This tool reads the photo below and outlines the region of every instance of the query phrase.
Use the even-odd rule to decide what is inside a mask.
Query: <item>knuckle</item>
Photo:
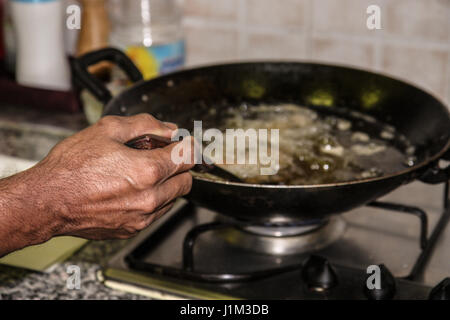
[[[121,231],[126,225],[126,223],[120,219],[115,219],[113,220],[108,222],[108,228],[112,230]]]
[[[97,123],[100,126],[107,126],[107,127],[116,125],[120,123],[121,121],[121,117],[117,116],[108,115],[101,118]]]
[[[147,158],[141,158],[134,161],[133,168],[131,174],[133,187],[139,190],[144,190],[154,185],[159,182],[163,175],[162,169],[159,163]]]
[[[148,180],[151,184],[153,184],[159,181],[162,175],[161,176],[161,171],[160,166],[156,163],[151,163],[146,169]]]
[[[127,232],[123,233],[117,236],[117,239],[124,240],[132,238],[135,234]]]
[[[171,157],[171,160],[174,166],[175,171],[178,172],[184,171],[184,168],[188,165],[185,163],[190,163],[189,160],[187,160],[179,162],[173,161]]]
[[[125,233],[130,235],[131,236],[132,236],[138,233],[141,229],[138,228],[139,223],[134,223],[136,224],[129,225],[124,227],[124,229]]]
[[[135,118],[136,120],[146,122],[155,122],[156,120],[157,119],[148,113],[141,113],[135,116]]]
[[[146,165],[146,163],[137,161],[128,169],[128,174],[124,177],[130,186],[136,191],[143,191],[147,189],[153,185],[156,181],[152,179],[153,175],[153,171],[152,167]]]
[[[191,190],[193,181],[192,177],[190,173],[184,173],[183,176],[182,184],[181,189],[181,195],[185,195],[189,193]]]
[[[129,184],[134,191],[143,191],[148,188],[148,184],[142,179],[142,175],[136,174],[136,175],[134,178],[128,177],[126,179]]]
[[[103,129],[106,133],[110,134],[113,133],[120,128],[123,123],[123,121],[122,117],[118,116],[105,116],[98,121],[97,124],[98,127]]]
[[[147,213],[153,213],[159,206],[159,202],[155,195],[149,195],[145,200],[144,211]]]
[[[178,129],[178,125],[176,123],[168,122],[163,122],[164,125],[172,129]]]
[[[150,177],[150,179],[154,181],[158,181],[164,178],[169,176],[171,173],[170,173],[167,165],[160,159],[151,159],[148,168],[148,173]]]
[[[148,227],[151,222],[152,221],[143,220],[139,222],[136,224],[136,228],[139,232],[140,231]]]

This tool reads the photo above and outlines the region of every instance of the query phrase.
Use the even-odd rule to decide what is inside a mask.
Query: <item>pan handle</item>
[[[439,161],[437,161],[430,166],[419,178],[420,181],[430,184],[437,184],[446,182],[450,180],[450,163],[447,167],[443,168],[442,169],[439,165]],[[450,149],[443,155],[442,160],[445,160],[450,161]]]
[[[128,56],[120,50],[113,48],[106,48],[91,52],[90,52],[80,57],[73,59],[71,63],[73,78],[76,85],[80,87],[88,90],[100,101],[106,104],[112,99],[112,94],[103,83],[88,71],[88,67],[102,61],[109,61],[117,65],[125,72],[132,82],[137,82],[143,80],[143,77],[141,73]]]

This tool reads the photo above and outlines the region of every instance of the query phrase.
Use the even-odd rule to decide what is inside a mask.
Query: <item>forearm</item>
[[[58,229],[58,219],[55,219],[55,214],[40,188],[39,181],[39,168],[33,168],[29,170],[8,178],[0,180],[0,257],[11,252],[27,246],[41,243],[50,239]]]

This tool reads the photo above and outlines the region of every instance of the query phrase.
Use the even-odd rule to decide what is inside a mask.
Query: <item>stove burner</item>
[[[425,276],[431,275],[426,267],[433,250],[438,249],[436,243],[444,237],[450,216],[449,196],[450,180],[444,187],[443,208],[433,228],[428,232],[428,213],[418,207],[391,202],[378,201],[367,204],[372,208],[386,211],[386,218],[396,213],[418,218],[421,224],[406,224],[408,228],[419,227],[417,248],[409,242],[417,240],[408,238],[407,252],[395,252],[394,274],[380,264],[380,289],[368,290],[366,268],[384,257],[384,252],[391,253],[390,242],[383,241],[377,242],[377,236],[398,240],[401,246],[404,232],[393,238],[383,232],[387,219],[375,224],[376,215],[370,218],[353,221],[351,216],[347,216],[349,227],[345,228],[344,221],[332,219],[324,224],[320,222],[297,225],[270,224],[249,226],[248,222],[229,220],[220,215],[189,204],[181,205],[156,229],[151,228],[112,260],[102,275],[107,283],[126,284],[190,298],[227,298],[272,299],[276,298],[299,299],[425,299],[448,299],[450,282],[447,278],[430,292],[431,288],[422,283]],[[346,228],[345,237],[325,250],[312,253],[324,258],[311,257],[306,264],[307,255],[276,255],[309,250],[329,244]],[[402,261],[411,265],[408,275],[393,277],[400,269]],[[380,255],[362,240],[369,240],[377,246],[387,247]],[[369,259],[360,260],[359,254],[373,255]],[[406,260],[414,252],[408,249],[417,249],[419,253]],[[354,240],[361,240],[361,245],[352,246]],[[347,265],[354,259],[359,263],[355,266]],[[366,232],[368,239],[361,235],[360,231]],[[257,250],[270,254],[258,254]],[[393,259],[387,259],[392,265]]]
[[[273,226],[244,226],[236,228],[230,228],[222,230],[220,234],[229,244],[255,252],[273,255],[282,255],[299,254],[319,250],[329,245],[340,238],[345,230],[345,223],[341,217],[333,217],[328,220],[315,225]]]
[[[253,225],[249,226],[242,226],[241,228],[242,230],[257,236],[270,237],[286,237],[299,236],[304,235],[310,232],[313,232],[325,226],[330,221],[326,220],[313,223],[302,224],[296,225],[271,225],[257,226]]]

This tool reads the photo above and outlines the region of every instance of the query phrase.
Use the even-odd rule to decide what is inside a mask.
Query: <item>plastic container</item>
[[[4,0],[0,0],[0,62],[3,62],[5,55],[5,50],[4,31],[3,33],[4,25],[3,21],[4,19],[4,9],[5,3],[4,5]]]
[[[111,25],[110,44],[125,51],[138,67],[143,74],[144,79],[149,79],[159,75],[174,71],[184,66],[185,60],[185,50],[184,41],[181,23],[181,11],[177,0],[109,0],[109,10]]]
[[[4,67],[9,73],[14,74],[15,70],[16,61],[16,45],[15,34],[11,14],[11,1],[2,0],[4,5],[3,10],[2,18],[4,49]]]
[[[13,21],[17,39],[16,70],[16,79],[21,85],[46,89],[66,91],[70,89],[71,85],[69,64],[65,52],[65,48],[63,24],[65,6],[63,1],[59,0],[11,0],[11,14]]]

